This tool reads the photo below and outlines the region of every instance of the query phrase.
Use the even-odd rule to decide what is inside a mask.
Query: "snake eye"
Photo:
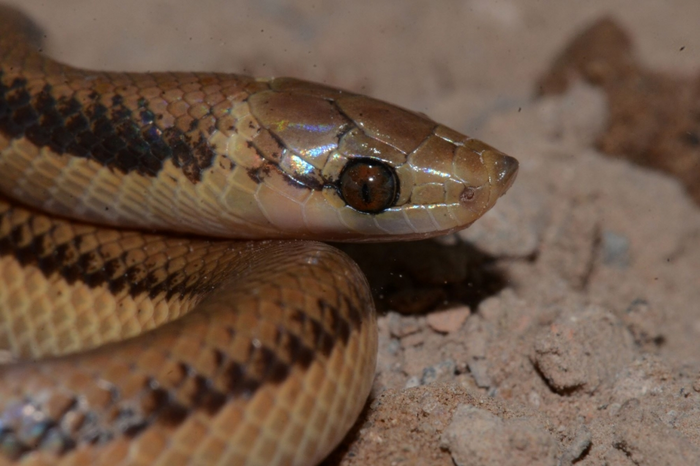
[[[348,163],[342,172],[339,179],[341,196],[347,205],[361,212],[370,213],[379,213],[395,204],[398,192],[398,182],[394,170],[382,162],[370,159],[359,159]]]

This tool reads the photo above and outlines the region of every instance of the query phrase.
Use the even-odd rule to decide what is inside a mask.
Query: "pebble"
[[[453,308],[435,312],[432,313],[427,316],[427,323],[433,330],[439,333],[450,333],[459,330],[471,313],[469,306],[461,306]]]
[[[609,230],[603,230],[601,237],[601,248],[603,263],[610,266],[614,266],[623,269],[627,268],[630,263],[630,240],[625,236]]]
[[[449,381],[453,378],[456,371],[456,365],[454,360],[449,359],[432,366],[426,367],[423,371],[420,381],[422,385],[427,385],[436,381],[445,382]]]
[[[402,338],[417,332],[422,328],[421,322],[416,317],[404,316],[395,312],[390,312],[388,315],[388,328],[391,335],[398,338]]]
[[[557,466],[559,446],[553,436],[530,419],[524,418],[505,420],[486,410],[467,405],[460,405],[454,412],[451,423],[444,431],[441,437],[440,447],[450,452],[454,464],[458,466],[478,465],[483,466],[494,466],[527,464],[533,466]]]

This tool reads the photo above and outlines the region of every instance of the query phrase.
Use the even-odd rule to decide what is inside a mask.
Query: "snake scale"
[[[0,465],[315,465],[341,441],[361,411],[372,384],[377,348],[376,315],[366,279],[348,256],[318,240],[380,241],[420,239],[465,228],[493,206],[515,179],[518,161],[481,142],[457,133],[422,115],[353,93],[289,78],[262,79],[222,73],[123,73],[80,70],[41,55],[38,29],[20,12],[0,6]]]

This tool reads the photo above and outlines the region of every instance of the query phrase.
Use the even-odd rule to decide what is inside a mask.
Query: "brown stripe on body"
[[[38,147],[48,147],[55,153],[87,158],[124,173],[137,172],[146,176],[156,176],[162,170],[164,162],[170,158],[193,184],[201,179],[201,172],[211,166],[216,152],[209,142],[210,135],[219,130],[219,120],[205,101],[192,97],[192,106],[176,95],[166,96],[165,89],[147,88],[149,93],[158,95],[146,97],[138,96],[139,89],[129,95],[121,95],[116,88],[107,92],[95,89],[115,86],[109,82],[110,74],[98,73],[90,82],[80,73],[67,74],[65,78],[78,80],[78,85],[66,84],[58,91],[50,84],[46,83],[39,89],[25,77],[10,77],[0,70],[0,132],[9,139],[24,137]],[[217,77],[212,76],[191,82],[192,89],[221,86]],[[177,109],[175,114],[153,109],[168,106]],[[128,75],[129,81],[138,84],[141,75]],[[165,84],[173,81],[171,74],[161,74]],[[80,92],[66,93],[66,87],[81,87]],[[224,116],[228,101],[217,111]],[[152,74],[146,80],[158,80],[159,76]],[[231,132],[231,124],[225,130]]]
[[[82,70],[58,63],[42,55],[38,44],[36,28],[14,10],[2,7],[0,47],[0,133],[10,140],[24,137],[38,147],[47,147],[56,153],[88,158],[124,173],[136,172],[148,176],[156,176],[169,158],[194,183],[201,179],[201,172],[212,165],[216,149],[209,142],[211,136],[219,130],[227,134],[235,131],[236,120],[229,114],[232,107],[244,100],[252,93],[269,88],[268,84],[243,76],[215,73],[116,73]]]
[[[11,257],[23,267],[36,267],[48,281],[58,278],[70,285],[84,285],[92,289],[106,287],[116,300],[128,296],[135,298],[145,294],[150,300],[193,300],[199,302],[215,289],[236,275],[245,272],[250,264],[240,260],[240,254],[245,253],[247,242],[232,242],[191,239],[110,229],[50,217],[13,204],[0,195],[0,258]],[[306,329],[323,354],[328,355],[337,339],[347,344],[350,333],[361,327],[363,311],[356,308],[347,296],[341,296],[336,303],[320,297],[315,303],[318,315],[324,316],[324,321],[310,318],[308,311],[301,308],[290,309],[288,318],[298,328]],[[260,285],[276,287],[273,278],[260,276]],[[280,308],[291,305],[276,300],[274,305]],[[289,342],[290,353],[299,345]],[[357,291],[350,287],[346,292],[351,294]],[[276,343],[281,344],[279,335]]]
[[[203,240],[195,241],[97,227],[54,218],[14,205],[0,195],[0,257],[12,256],[24,267],[33,266],[38,268],[47,279],[57,274],[70,285],[81,282],[92,288],[106,286],[113,295],[120,295],[124,292],[133,298],[146,293],[150,299],[182,299],[196,295],[208,289],[229,272],[231,268],[212,259],[218,256],[225,258],[222,244]],[[208,262],[201,258],[206,254],[210,255]]]
[[[105,445],[122,437],[135,438],[150,428],[176,428],[196,411],[214,418],[226,404],[246,402],[263,389],[278,387],[296,371],[304,372],[319,359],[326,359],[360,333],[364,315],[372,310],[353,307],[364,290],[355,283],[335,283],[347,277],[333,272],[337,259],[333,256],[322,259],[317,266],[327,271],[288,269],[278,256],[253,273],[246,283],[255,282],[264,303],[246,309],[257,314],[258,330],[241,328],[237,320],[243,318],[229,304],[240,290],[227,294],[228,287],[222,286],[203,302],[203,312],[193,312],[140,338],[98,348],[81,363],[71,356],[52,362],[53,370],[67,373],[76,372],[74,380],[97,377],[102,395],[87,399],[75,396],[56,395],[60,399],[25,396],[0,406],[0,453],[17,458],[32,451],[48,449],[65,453],[87,444]],[[324,274],[334,295],[317,297],[315,307],[292,307],[273,298],[287,287],[294,289],[300,285],[299,273]],[[264,319],[269,306],[276,306],[284,317],[281,321]],[[0,366],[0,377],[7,381],[11,393],[14,379]],[[26,369],[41,376],[43,362]],[[240,257],[244,247],[232,249],[232,256]],[[32,376],[24,373],[19,379],[31,384]],[[16,239],[33,243],[22,232]],[[0,225],[7,226],[8,220],[5,214]],[[270,269],[276,270],[277,276],[270,275]],[[114,379],[108,374],[123,374]],[[202,367],[201,360],[211,361]],[[191,345],[196,340],[196,352]],[[11,401],[6,391],[4,398]]]
[[[298,336],[288,333],[284,338],[291,342],[284,361],[278,356],[284,348],[250,347],[249,361],[238,362],[223,357],[221,351],[202,347],[200,357],[208,351],[218,356],[216,372],[213,376],[203,375],[187,364],[176,363],[168,378],[178,381],[171,384],[139,373],[138,368],[132,367],[131,381],[140,377],[143,384],[138,392],[125,397],[118,385],[107,385],[108,381],[101,379],[101,388],[106,393],[99,404],[90,404],[76,397],[62,400],[63,406],[56,412],[56,399],[41,401],[29,399],[9,406],[5,411],[0,411],[0,453],[15,459],[33,451],[48,450],[64,454],[82,445],[105,445],[122,436],[134,438],[153,426],[176,428],[195,412],[201,411],[214,418],[226,403],[244,402],[253,398],[259,389],[275,387],[285,382],[294,367],[304,372],[321,356],[328,358],[330,353],[319,353],[317,348],[305,345]],[[170,363],[178,359],[168,354],[164,359]],[[330,350],[338,348],[338,339]],[[13,423],[1,421],[12,418]]]
[[[106,286],[130,294],[162,294],[179,300],[187,293],[201,296],[202,312],[195,312],[126,343],[126,350],[112,343],[84,355],[90,363],[76,363],[73,356],[62,357],[52,370],[62,372],[78,371],[75,380],[98,378],[103,395],[87,399],[75,396],[57,400],[24,395],[11,403],[12,393],[22,393],[22,386],[14,387],[7,368],[0,367],[0,376],[9,386],[9,392],[0,386],[0,418],[0,454],[16,458],[33,451],[48,449],[65,453],[87,444],[106,445],[122,437],[135,438],[153,426],[176,428],[196,411],[215,417],[227,403],[250,400],[260,389],[280,386],[296,370],[305,371],[320,358],[329,358],[337,348],[348,345],[351,338],[359,333],[367,310],[354,307],[363,290],[355,283],[347,283],[333,256],[318,261],[314,269],[289,269],[281,252],[249,277],[244,278],[247,287],[256,286],[265,304],[242,306],[255,314],[260,330],[237,328],[238,311],[230,305],[242,291],[236,289],[233,275],[242,255],[250,255],[241,270],[246,274],[251,264],[255,269],[256,253],[246,242],[231,243],[200,241],[188,242],[191,259],[182,261],[183,255],[177,253],[178,239],[140,234],[145,239],[137,244],[128,233],[52,218],[12,204],[0,197],[0,269],[6,256],[13,258],[26,267],[38,267],[47,279],[59,277],[74,284],[82,283],[91,287]],[[305,273],[332,281],[324,289],[342,291],[330,296],[320,295],[312,308],[280,301],[277,296],[304,283]],[[181,350],[173,341],[190,340],[198,335],[196,354],[189,350]],[[266,308],[282,309],[283,321],[266,321]],[[141,265],[140,280],[115,281],[115,277],[127,276]],[[216,328],[220,338],[211,340],[203,327]],[[162,253],[170,253],[173,261],[154,260]],[[129,373],[128,377],[111,378],[110,374]],[[17,378],[31,384],[31,375]],[[35,370],[41,375],[43,363],[39,362]],[[149,245],[155,245],[163,242],[149,254]],[[201,367],[201,360],[211,361],[206,367]],[[140,263],[132,263],[138,254]],[[231,351],[235,346],[245,351]]]
[[[121,445],[134,452],[154,438],[149,434],[187,428],[189,422],[210,419],[212,426],[224,424],[245,433],[252,422],[232,422],[255,398],[261,421],[274,405],[299,396],[299,389],[315,397],[319,384],[340,391],[368,379],[373,367],[355,364],[359,356],[373,362],[377,336],[363,330],[374,327],[374,310],[365,280],[355,265],[343,254],[325,245],[308,242],[219,242],[98,227],[42,214],[0,194],[0,276],[19,276],[19,280],[1,282],[22,292],[0,295],[0,329],[25,326],[33,341],[48,333],[54,338],[66,322],[78,324],[78,333],[88,330],[87,310],[116,311],[120,318],[99,320],[99,328],[113,323],[124,328],[135,321],[148,330],[129,338],[75,354],[58,353],[56,357],[35,361],[10,346],[11,364],[0,364],[0,459],[33,459],[31,452],[92,454]],[[218,149],[211,144],[238,130],[231,109],[269,84],[233,75],[181,73],[106,73],[77,70],[44,58],[27,40],[23,23],[0,6],[0,150],[0,159],[16,146],[16,159],[23,157],[22,145],[49,149],[65,161],[71,157],[92,160],[117,172],[156,177],[171,159],[193,185],[212,164]],[[265,132],[251,132],[252,144],[272,159],[264,162],[281,171],[284,147]],[[158,320],[155,301],[186,307],[181,317],[152,330],[138,320],[146,308],[147,319]],[[346,403],[327,398],[326,415],[345,410]],[[70,316],[61,315],[60,305],[73,309]],[[319,380],[319,372],[335,373]],[[267,177],[263,169],[251,176]],[[278,405],[272,419],[283,414]]]

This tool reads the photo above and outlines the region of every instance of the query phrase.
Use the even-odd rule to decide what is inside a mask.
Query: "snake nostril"
[[[466,203],[473,200],[476,194],[476,190],[474,187],[468,186],[462,191],[462,192],[460,196],[460,202],[465,203]]]

